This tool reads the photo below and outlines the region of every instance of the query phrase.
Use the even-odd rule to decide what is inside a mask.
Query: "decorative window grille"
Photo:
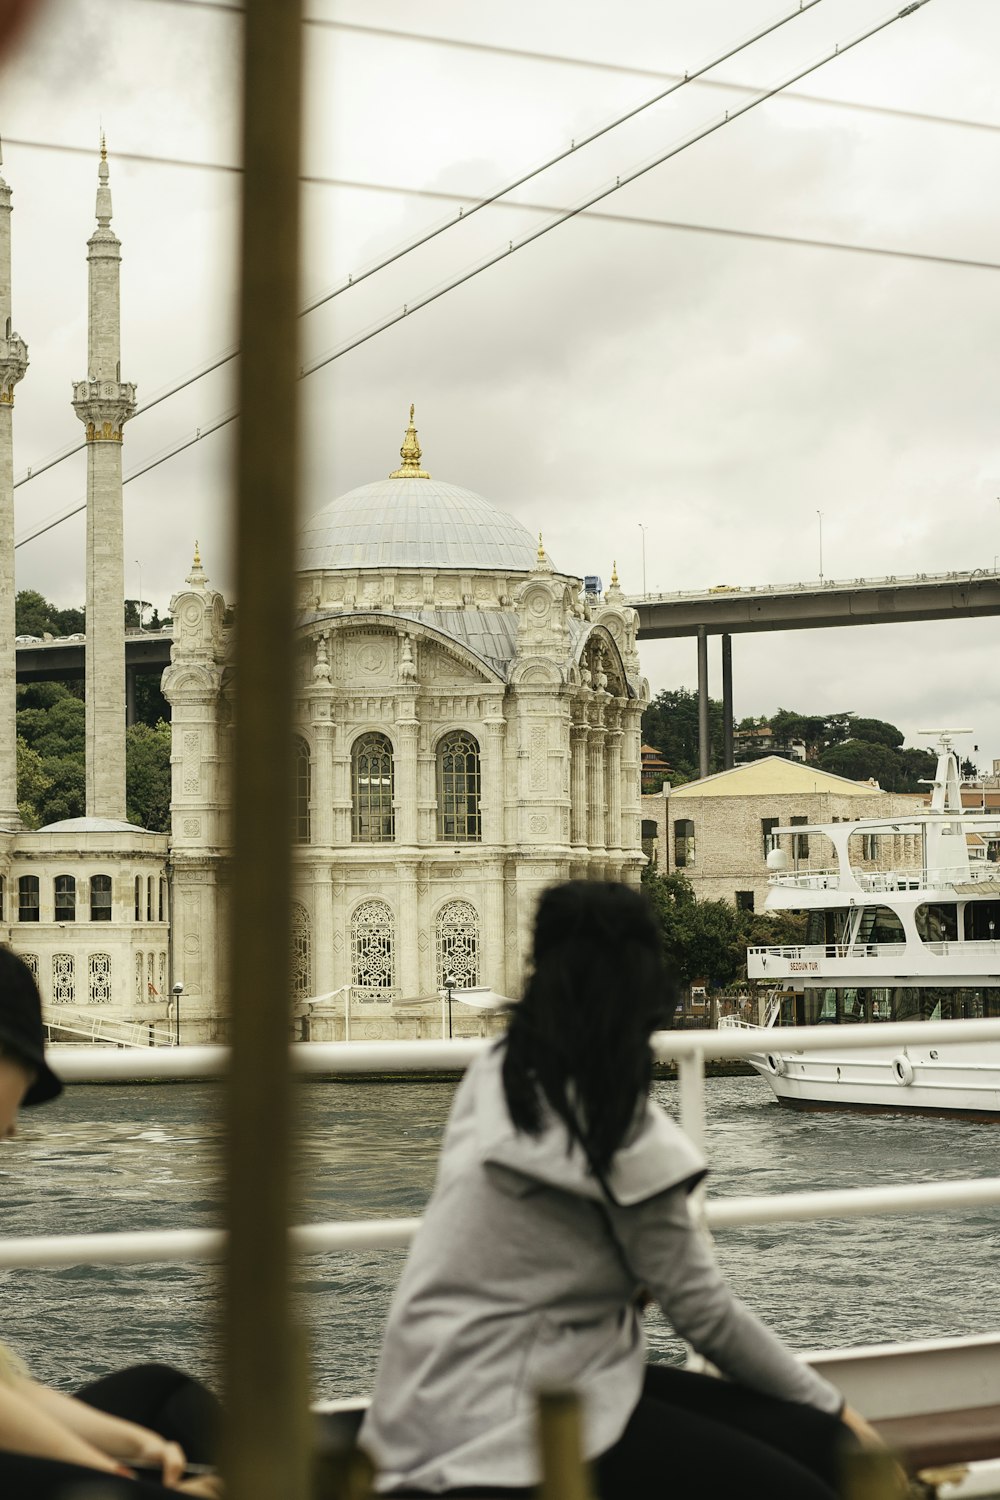
[[[159,997],[155,981],[156,976],[155,971],[155,955],[152,951],[147,954],[147,998],[151,1003],[157,1001]]]
[[[160,999],[164,998],[166,993],[166,952],[160,951],[158,959],[158,990]]]
[[[28,875],[19,877],[18,884],[18,917],[20,922],[39,922],[39,877]]]
[[[352,999],[361,1003],[391,1000],[395,985],[394,936],[394,920],[387,902],[377,900],[362,902],[353,912],[351,927],[352,955]]]
[[[295,902],[292,908],[290,969],[292,995],[299,1000],[305,1000],[312,992],[311,969],[311,937],[309,913],[303,904]]]
[[[311,793],[311,761],[309,744],[298,735],[295,739],[295,807],[294,836],[297,843],[308,843],[311,838],[311,817],[310,813]]]
[[[31,973],[37,984],[39,977],[39,968],[38,955],[33,953],[21,953],[19,955]]]
[[[480,752],[478,743],[473,736],[465,732],[456,732],[445,736],[437,746],[437,805],[438,839],[445,841],[460,842],[479,841],[481,837],[480,791],[481,787]]]
[[[112,994],[111,955],[107,953],[91,953],[89,957],[89,1004],[111,1004]]]
[[[54,878],[54,918],[56,922],[72,922],[76,920],[76,882],[74,877],[69,875],[61,875]]]
[[[96,875],[91,877],[90,884],[90,921],[111,921],[112,913],[112,881],[110,876],[104,875]]]
[[[52,960],[52,998],[54,1004],[73,1004],[75,996],[75,970],[74,955],[65,953],[54,953]]]
[[[142,917],[141,906],[142,881],[140,876],[136,875],[134,881],[134,919],[136,923],[140,922]]]
[[[135,953],[135,1002],[139,1005],[145,1003],[146,998],[144,980],[144,954],[140,951]]]
[[[470,902],[463,900],[454,900],[445,904],[438,913],[436,941],[438,983],[443,984],[446,975],[450,973],[455,977],[458,989],[480,984],[480,932],[478,915]]]
[[[394,771],[392,744],[384,734],[370,733],[358,737],[352,748],[352,838],[354,842],[379,842],[392,841],[394,837],[393,786]]]

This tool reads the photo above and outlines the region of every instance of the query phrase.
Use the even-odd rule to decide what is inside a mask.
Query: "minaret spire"
[[[16,676],[13,473],[13,419],[14,389],[23,377],[28,365],[28,345],[12,330],[11,228],[11,189],[0,174],[0,827],[19,827],[16,778]]]
[[[125,682],[124,583],[121,446],[124,423],[135,413],[135,385],[120,381],[120,310],[119,287],[120,243],[110,227],[112,212],[106,145],[102,134],[96,203],[97,227],[88,242],[89,291],[88,378],[74,384],[73,407],[86,428],[87,454],[86,657],[86,815],[124,821],[126,814],[125,771]]]

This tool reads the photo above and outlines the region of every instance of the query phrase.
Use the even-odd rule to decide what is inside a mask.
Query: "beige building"
[[[925,800],[918,796],[882,792],[876,784],[853,781],[783,757],[771,756],[642,799],[643,848],[662,873],[682,872],[691,882],[698,898],[723,899],[760,911],[767,893],[768,870],[766,860],[774,827],[807,825],[912,814]],[[871,834],[857,856],[861,868],[900,868],[919,863],[919,841],[915,835]],[[803,868],[825,869],[831,862],[831,845],[823,836],[789,835],[780,838],[780,847]]]

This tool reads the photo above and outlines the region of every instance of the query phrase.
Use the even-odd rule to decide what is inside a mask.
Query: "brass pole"
[[[223,1454],[229,1500],[305,1500],[308,1488],[304,1351],[293,1331],[289,1284],[293,1097],[289,1064],[289,960],[291,884],[294,550],[298,462],[299,167],[301,100],[301,0],[246,0],[244,25],[243,198],[240,286],[240,343],[236,537],[237,629],[230,942],[233,1058],[226,1093],[227,1226],[229,1230],[224,1328],[227,1423]]]
[[[581,1420],[579,1398],[571,1392],[550,1392],[539,1395],[538,1418],[542,1478],[537,1500],[594,1500],[588,1469],[582,1458]]]

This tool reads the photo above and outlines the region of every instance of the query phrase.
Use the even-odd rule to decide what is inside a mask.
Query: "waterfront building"
[[[854,781],[784,757],[770,756],[642,798],[643,846],[654,859],[660,874],[682,872],[700,899],[725,899],[749,910],[761,910],[768,887],[767,855],[774,827],[909,815],[926,803],[922,795],[883,792],[877,783]],[[887,833],[872,834],[854,862],[859,868],[873,870],[906,868],[920,863],[919,837]],[[779,847],[802,868],[815,868],[830,856],[826,842],[803,835],[782,835]]]

